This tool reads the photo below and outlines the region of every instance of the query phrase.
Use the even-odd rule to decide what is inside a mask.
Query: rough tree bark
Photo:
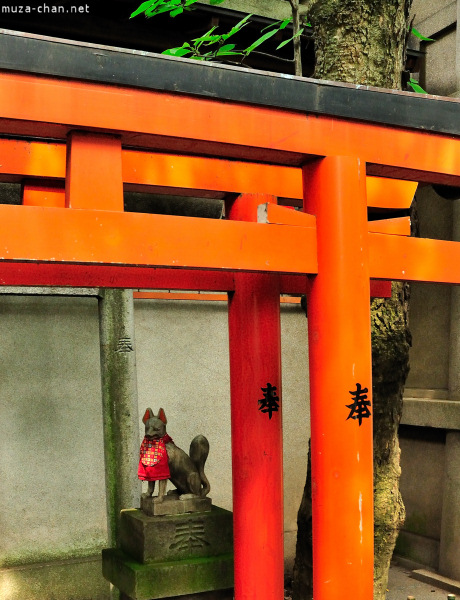
[[[399,529],[403,523],[405,513],[399,489],[400,453],[397,432],[402,410],[402,396],[408,369],[408,356],[410,337],[407,321],[408,293],[406,284],[393,283],[392,299],[376,299],[371,303],[373,385],[375,541],[374,600],[384,600],[387,586],[389,566]],[[317,62],[315,73],[316,78],[396,89],[400,89],[411,0],[310,0],[308,18],[313,27]],[[293,585],[293,600],[310,600],[312,596],[311,515],[311,482],[308,474],[298,518],[298,534]]]

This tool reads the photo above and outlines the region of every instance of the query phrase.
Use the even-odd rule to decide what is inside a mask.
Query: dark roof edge
[[[16,71],[179,93],[316,114],[321,114],[383,124],[460,136],[460,99],[424,95],[349,84],[317,80],[224,65],[205,63],[134,50],[97,45],[0,29],[0,70]]]

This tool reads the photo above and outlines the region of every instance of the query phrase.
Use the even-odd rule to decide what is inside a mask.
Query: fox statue
[[[162,502],[165,495],[168,478],[176,486],[178,495],[190,494],[200,497],[204,497],[210,492],[210,484],[204,472],[204,467],[209,451],[209,441],[202,435],[198,435],[191,441],[189,455],[175,445],[172,439],[166,432],[167,419],[164,410],[160,408],[158,415],[154,415],[152,409],[148,407],[142,420],[145,426],[145,436],[141,444],[138,472],[139,480],[148,481],[148,489],[147,496],[152,496],[155,488],[155,481],[159,481],[159,492],[155,502]]]

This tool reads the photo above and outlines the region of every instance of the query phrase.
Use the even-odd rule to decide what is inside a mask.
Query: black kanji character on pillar
[[[279,398],[276,394],[277,387],[267,383],[267,388],[260,388],[263,392],[264,398],[257,401],[260,405],[259,410],[264,413],[269,413],[269,419],[272,419],[272,412],[278,412],[279,406]]]
[[[367,400],[368,396],[367,397],[368,388],[362,388],[360,383],[356,383],[356,391],[348,391],[352,396],[354,400],[352,404],[346,406],[351,410],[346,420],[351,419],[359,419],[359,425],[361,427],[362,419],[371,417],[371,413],[368,407],[372,406],[371,405],[371,401]]]

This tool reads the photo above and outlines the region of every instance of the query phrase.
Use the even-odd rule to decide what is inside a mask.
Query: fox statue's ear
[[[166,426],[167,420],[164,409],[162,408],[160,408],[157,416]]]
[[[151,408],[147,408],[144,415],[142,419],[142,422],[145,424],[147,420],[148,420],[153,417],[153,412]]]

